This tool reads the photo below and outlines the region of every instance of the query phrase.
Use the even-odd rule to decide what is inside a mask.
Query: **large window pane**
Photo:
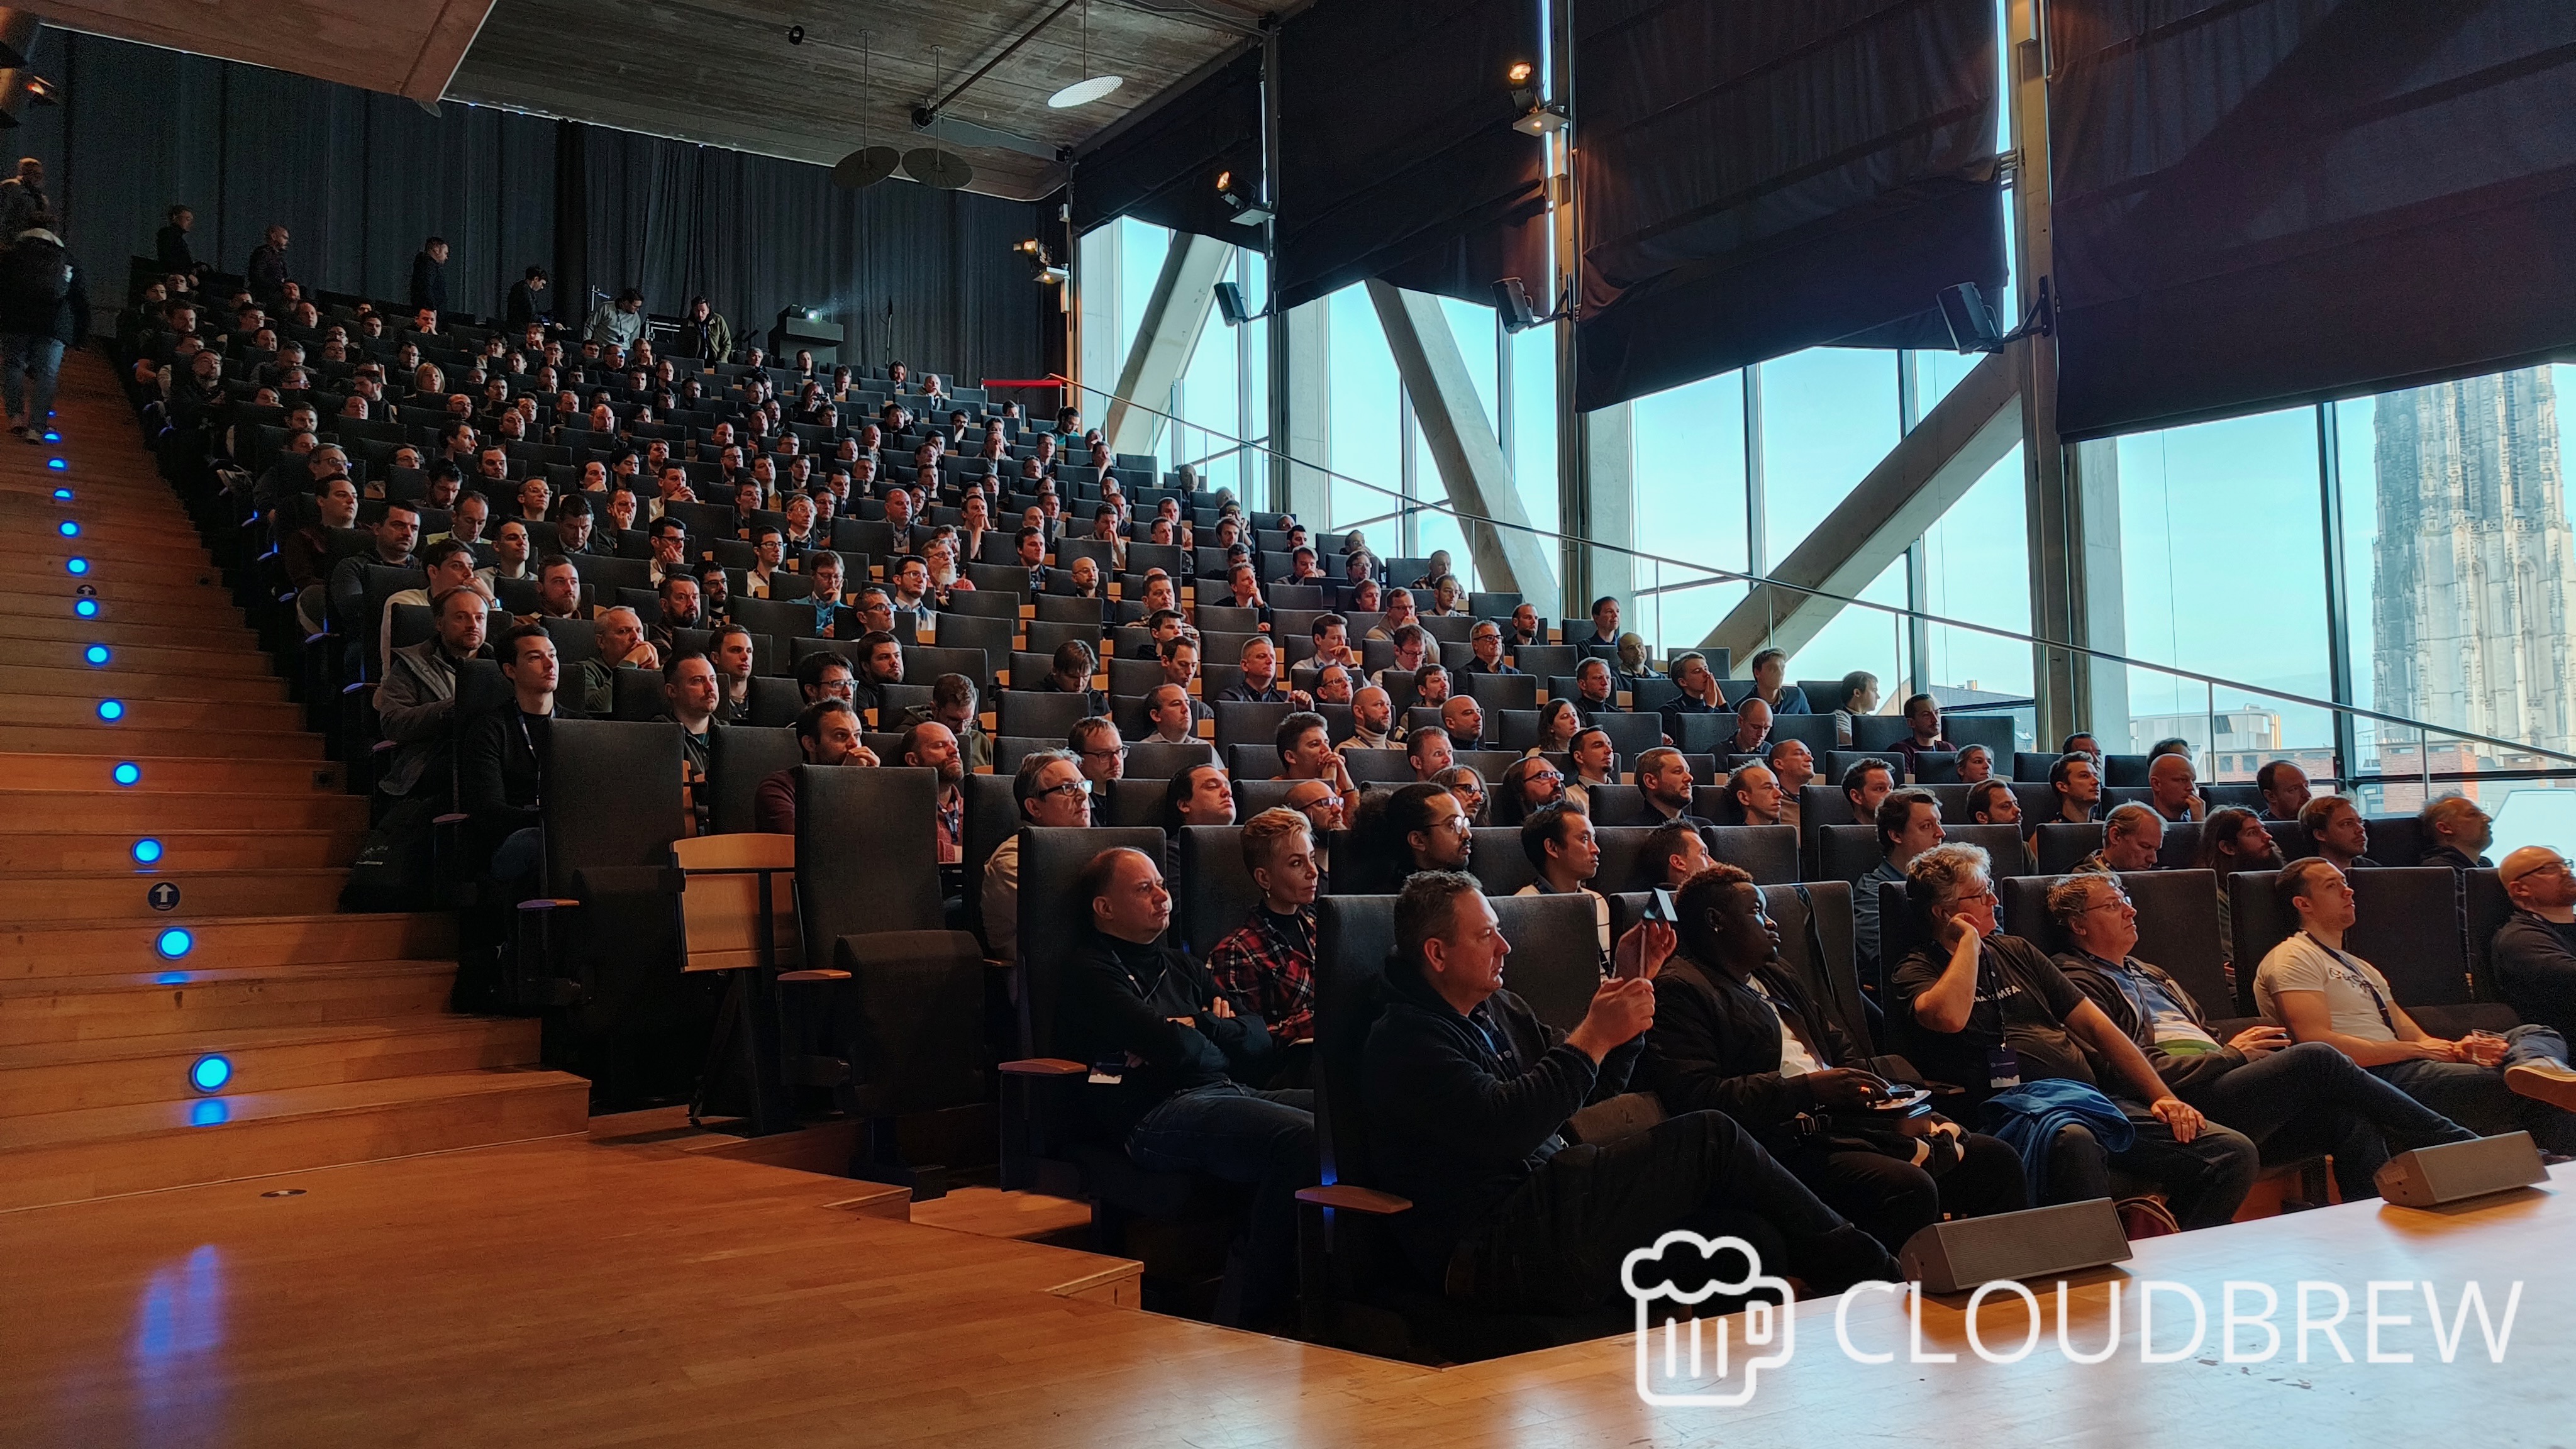
[[[1240,368],[1235,333],[1211,307],[1182,376],[1175,383],[1169,408],[1177,421],[1165,427],[1163,453],[1166,473],[1184,463],[1195,463],[1206,488],[1226,487],[1241,492],[1241,460],[1230,441],[1240,422]]]
[[[2321,698],[2330,696],[2315,411],[2303,408],[2120,438],[2117,444],[2120,550],[2127,651],[2133,657],[2258,686],[2209,686],[2144,669],[2126,670],[2129,736],[2102,741],[2112,751],[2142,751],[2161,738],[2184,737],[2201,753],[2216,745],[2222,758],[2203,778],[2249,778],[2251,770],[2234,768],[2248,754],[2289,753],[2319,776],[2331,774],[2332,727],[2329,711],[2264,698],[2265,688]]]
[[[1116,224],[1120,232],[1117,320],[1118,354],[1121,367],[1130,354],[1171,242],[1171,233],[1166,229],[1123,216]]]
[[[1632,470],[1639,550],[1658,558],[1740,572],[1747,569],[1743,376],[1730,372],[1638,399],[1632,406]],[[1695,647],[1746,592],[1741,582],[1700,583],[1704,570],[1640,561],[1635,575],[1639,594],[1627,611],[1626,625],[1648,639],[1660,658]]]
[[[1766,571],[1786,557],[1899,440],[1900,424],[1896,354],[1881,350],[1816,348],[1760,364],[1766,549],[1760,563]]]
[[[1867,671],[1879,677],[1884,694],[1899,696],[1898,682],[1907,678],[1904,665],[1906,622],[1903,616],[1876,609],[1845,607],[1803,647],[1792,653],[1788,675],[1791,681],[1838,679],[1851,671]],[[1857,597],[1901,609],[1906,605],[1905,563],[1900,557]],[[1738,677],[1749,676],[1748,660],[1735,660],[1729,672]],[[1829,711],[1834,705],[1811,698],[1811,706]]]
[[[2339,403],[2334,408],[2343,508],[2355,702],[2392,714],[2561,752],[2576,751],[2576,714],[2566,689],[2576,620],[2576,538],[2564,487],[2564,468],[2576,423],[2558,404],[2576,369],[2561,365],[2467,379]],[[2418,779],[2392,782],[2377,792],[2381,809],[2404,810],[2422,803],[2425,761],[2417,731],[2362,720],[2357,728],[2362,769]],[[2434,784],[2435,794],[2457,789],[2476,797],[2499,819],[2499,844],[2509,815],[2516,843],[2545,837],[2575,800],[2554,790],[2515,804],[2512,781]],[[2547,767],[2559,762],[2505,748],[2446,741],[2436,734],[2429,766],[2434,772]]]
[[[1329,384],[1329,457],[1326,465],[1342,476],[1331,481],[1331,527],[1338,531],[1397,512],[1402,472],[1400,413],[1401,387],[1397,369],[1377,314],[1363,286],[1353,285],[1325,298]],[[1383,557],[1400,551],[1398,526],[1390,519],[1364,527],[1373,549]],[[1358,479],[1373,487],[1360,487],[1348,479]]]
[[[1925,532],[1925,613],[2027,634],[2029,630],[2028,556],[2022,452],[2017,445]],[[2033,689],[2033,659],[2029,643],[1937,624],[1927,630],[1928,657],[1921,662],[1926,684],[2025,698]]]
[[[1511,350],[1512,381],[1507,452],[1511,458],[1516,487],[1529,521],[1536,528],[1552,535],[1559,527],[1559,473],[1556,398],[1557,377],[1556,328],[1552,326],[1530,328],[1509,337],[1505,345]],[[1542,542],[1542,551],[1552,558],[1558,556],[1552,539]]]

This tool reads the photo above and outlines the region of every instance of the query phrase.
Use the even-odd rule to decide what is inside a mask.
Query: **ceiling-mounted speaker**
[[[972,166],[960,156],[936,148],[924,147],[905,152],[902,158],[903,169],[915,181],[935,189],[955,190],[965,188],[975,175]]]
[[[33,12],[0,6],[0,69],[19,69],[26,68],[42,18]]]
[[[831,179],[839,188],[856,191],[871,186],[890,177],[904,161],[903,155],[893,148],[884,146],[869,146],[852,151],[832,168]]]

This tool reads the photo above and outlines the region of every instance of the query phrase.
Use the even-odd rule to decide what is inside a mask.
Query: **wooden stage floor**
[[[0,1215],[0,1445],[1065,1445],[1634,1444],[2000,1446],[2044,1443],[2305,1445],[2570,1443],[2576,1176],[2465,1212],[2438,1215],[2366,1203],[2142,1243],[2125,1281],[2175,1279],[2199,1290],[2216,1334],[2224,1279],[2334,1281],[2353,1296],[2343,1339],[2359,1360],[2369,1280],[2434,1280],[2447,1312],[2462,1279],[2479,1279],[2497,1311],[2514,1277],[2525,1283],[2503,1364],[2490,1364],[2472,1320],[2453,1364],[2437,1360],[2419,1288],[2383,1295],[2382,1352],[2413,1351],[2414,1363],[2337,1363],[2321,1338],[2309,1364],[2296,1363],[2294,1307],[2283,1304],[2283,1351],[2268,1365],[2223,1363],[2214,1338],[2180,1363],[2067,1364],[2049,1333],[2037,1354],[2006,1367],[1970,1355],[1956,1305],[1927,1306],[1923,1342],[1957,1363],[1908,1364],[1901,1300],[1875,1293],[1854,1301],[1852,1338],[1900,1351],[1895,1364],[1857,1365],[1837,1349],[1832,1302],[1800,1307],[1796,1355],[1742,1408],[1649,1408],[1637,1398],[1627,1338],[1441,1371],[1392,1363],[1137,1312],[1116,1260],[913,1224],[871,1187],[760,1164],[561,1138]],[[2102,1274],[2075,1290],[2077,1348],[2103,1341]],[[2027,1319],[2010,1298],[1980,1316],[1989,1345],[2018,1345]],[[2160,1346],[2187,1332],[2188,1308],[2158,1300]]]

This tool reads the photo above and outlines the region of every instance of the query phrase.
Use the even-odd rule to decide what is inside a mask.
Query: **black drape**
[[[1540,61],[1537,6],[1530,0],[1321,0],[1283,25],[1280,37],[1280,130],[1275,292],[1279,307],[1296,306],[1373,275],[1403,286],[1485,302],[1495,279],[1512,274],[1534,281],[1546,275],[1542,143],[1510,129],[1517,116],[1506,74],[1514,63]]]
[[[290,267],[318,287],[400,300],[419,244],[434,233],[450,241],[449,296],[453,309],[496,316],[527,265],[554,271],[556,315],[577,321],[585,287],[642,286],[653,311],[676,311],[688,293],[706,292],[747,342],[788,303],[816,306],[844,326],[859,356],[986,376],[1025,376],[1040,366],[1048,297],[1011,244],[1038,231],[1038,207],[891,181],[854,195],[831,187],[827,168],[448,102],[434,118],[409,101],[280,72],[63,31],[41,31],[36,64],[64,83],[63,107],[29,107],[11,143],[44,160],[74,248],[102,299],[121,298],[130,254],[150,254],[167,205],[184,200],[197,210],[197,257],[236,271],[272,221],[291,228]]]
[[[2005,276],[2001,205],[1995,174],[1997,32],[1992,0],[1775,0],[1719,5],[1696,0],[1586,0],[1574,13],[1585,312],[1578,326],[1577,407],[1591,410],[1808,346],[1838,342],[1887,346],[1946,343],[1935,306],[1940,288],[1971,280],[1999,295]]]
[[[1221,202],[1214,179],[1227,171],[1245,195],[1259,195],[1261,178],[1262,56],[1257,47],[1223,64],[1206,78],[1156,105],[1151,112],[1124,125],[1110,139],[1076,156],[1071,192],[1076,232],[1085,232],[1125,214],[1170,229],[1215,237],[1231,244],[1258,248],[1266,243],[1263,228],[1237,224],[1235,211]]]
[[[2055,275],[2063,300],[2059,426],[2068,437],[2095,436],[2515,367],[2576,345],[2576,4],[2547,0],[2057,0],[2051,7]]]

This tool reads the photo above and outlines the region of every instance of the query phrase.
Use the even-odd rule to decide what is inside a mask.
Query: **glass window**
[[[1118,359],[1122,368],[1131,351],[1171,242],[1169,230],[1123,216],[1116,224],[1120,232],[1118,241],[1119,269],[1116,333],[1119,339]]]
[[[2576,752],[2576,707],[2566,689],[2576,624],[2576,536],[2564,487],[2564,462],[2576,440],[2576,420],[2558,404],[2576,369],[2558,365],[2459,380],[2333,404],[2346,562],[2353,702],[2396,715],[2565,752]],[[2397,776],[2378,790],[2377,808],[2397,812],[2421,806],[2425,760],[2418,731],[2361,720],[2356,726],[2360,770]],[[2499,822],[2498,845],[2525,843],[2561,823],[2560,811],[2576,802],[2558,790],[2515,804],[2515,782],[2435,782],[2434,794],[2458,790],[2477,796]],[[2429,765],[2434,772],[2549,767],[2559,762],[2489,746],[2448,742],[2435,735]]]
[[[1691,563],[1740,572],[1747,568],[1743,375],[1730,372],[1638,399],[1631,409],[1633,493],[1639,551],[1672,564],[1639,560],[1635,577],[1638,596],[1627,612],[1627,625],[1648,639],[1660,657],[1696,647],[1747,591],[1741,582],[1693,582],[1708,577]]]
[[[1909,677],[1905,667],[1907,622],[1903,616],[1874,609],[1845,607],[1804,646],[1792,652],[1787,675],[1791,681],[1837,679],[1852,671],[1867,671],[1879,677],[1883,695],[1902,699],[1895,683]],[[1906,565],[1901,556],[1857,596],[1863,600],[1902,609],[1906,606]],[[1748,657],[1731,662],[1730,675],[1749,677]],[[1811,694],[1811,707],[1830,711],[1832,704],[1818,704]]]
[[[1760,364],[1765,525],[1762,568],[1776,567],[1900,439],[1900,419],[1896,354],[1881,350],[1815,348]]]
[[[2129,736],[2102,741],[2113,752],[2142,752],[2162,738],[2181,737],[2214,757],[2200,772],[2203,779],[2249,779],[2262,758],[2288,751],[2316,776],[2332,775],[2331,712],[2264,697],[2264,687],[2330,698],[2316,413],[2302,408],[2124,437],[2117,441],[2121,578],[2128,655],[2253,685],[2216,688],[2143,669],[2126,669]]]
[[[1331,483],[1331,525],[1337,532],[1364,525],[1375,551],[1384,556],[1399,552],[1400,529],[1390,516],[1398,512],[1402,473],[1401,384],[1388,342],[1365,288],[1355,284],[1325,298],[1330,453],[1325,465],[1339,475]]]
[[[2021,451],[2018,444],[1923,534],[1925,551],[1923,612],[2027,634],[2030,623],[2025,489]],[[1970,630],[1931,624],[1926,631],[1927,658],[1919,662],[1926,684],[2027,699],[2034,687],[2032,647],[2024,640],[2000,638]]]
[[[1234,328],[1227,327],[1220,313],[1211,307],[1182,376],[1176,381],[1168,410],[1179,420],[1165,429],[1163,454],[1166,473],[1187,462],[1196,465],[1205,488],[1233,488],[1240,497],[1242,462],[1231,441],[1240,423],[1240,361]]]
[[[1557,336],[1554,324],[1510,335],[1505,342],[1511,361],[1510,409],[1505,447],[1512,464],[1516,487],[1531,525],[1551,533],[1559,528],[1560,497],[1556,397],[1557,375]],[[1557,554],[1551,539],[1541,546],[1552,559]]]

